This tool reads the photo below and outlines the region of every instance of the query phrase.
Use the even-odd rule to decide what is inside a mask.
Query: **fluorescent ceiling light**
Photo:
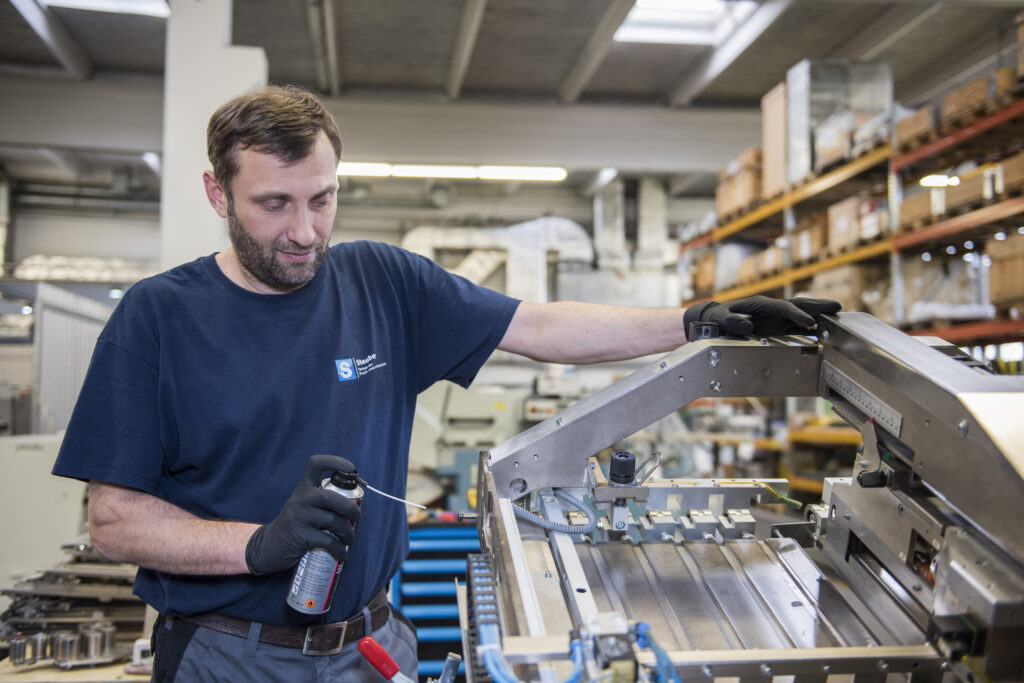
[[[716,45],[733,32],[756,9],[757,3],[750,0],[638,0],[613,37],[618,42],[701,45]]]
[[[558,167],[528,167],[506,166],[481,166],[478,170],[478,177],[487,180],[502,180],[547,181],[556,182],[564,180],[567,176],[566,169]]]
[[[950,176],[938,174],[934,174],[923,177],[919,182],[920,185],[924,187],[943,187],[959,185],[960,181],[959,177],[955,176]]]
[[[567,176],[567,169],[560,167],[542,167],[486,165],[482,166],[440,165],[368,163],[341,162],[338,167],[338,176],[358,176],[453,179],[467,179],[557,182],[564,180]]]
[[[386,177],[391,175],[391,168],[390,164],[382,163],[364,163],[340,162],[338,168],[338,175],[345,176],[367,176]]]
[[[42,3],[48,6],[112,13],[130,14],[168,18],[170,14],[170,8],[165,0],[42,0]]]
[[[396,164],[391,166],[391,175],[395,177],[436,178],[465,179],[474,179],[478,177],[478,168],[471,166],[439,165]]]

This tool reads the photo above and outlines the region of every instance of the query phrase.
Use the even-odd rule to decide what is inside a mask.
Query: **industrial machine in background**
[[[481,455],[477,520],[483,551],[468,560],[466,586],[460,593],[468,680],[583,681],[775,680],[818,681],[1018,681],[1024,679],[1024,546],[1024,378],[998,376],[941,339],[909,337],[864,313],[821,317],[818,336],[752,340],[711,338],[688,344]],[[607,474],[592,455],[696,399],[709,396],[822,397],[864,437],[852,477],[827,479],[821,503],[806,506],[804,522],[778,525],[758,536],[749,509],[752,503],[786,500],[786,479],[656,479],[651,464],[635,469],[627,454]]]

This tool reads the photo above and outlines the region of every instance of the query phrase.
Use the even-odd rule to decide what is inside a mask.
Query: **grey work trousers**
[[[269,682],[354,683],[386,680],[370,666],[358,651],[356,641],[346,644],[338,654],[323,656],[303,655],[300,649],[286,648],[259,642],[258,623],[247,638],[226,634],[179,619],[160,617],[154,628],[153,648],[155,657],[152,681],[159,683]],[[408,622],[391,608],[392,612],[385,624],[371,634],[398,664],[402,673],[417,681],[416,635]]]

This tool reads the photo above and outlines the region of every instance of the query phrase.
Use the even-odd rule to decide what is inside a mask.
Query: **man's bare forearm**
[[[581,364],[628,359],[672,350],[686,342],[683,326],[683,308],[637,308],[575,302],[533,303],[521,302],[498,348],[545,362]]]
[[[89,532],[95,548],[103,556],[113,561],[126,562],[169,573],[219,575],[248,573],[245,558],[246,543],[259,525],[250,523],[204,520],[172,504],[137,490],[93,480],[90,484],[89,513]]]

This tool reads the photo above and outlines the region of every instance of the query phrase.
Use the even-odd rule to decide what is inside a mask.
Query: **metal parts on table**
[[[581,644],[581,680],[660,680],[669,675],[768,681],[783,675],[818,681],[840,676],[883,682],[889,675],[916,680],[1024,680],[1024,532],[1024,378],[995,376],[943,340],[912,338],[863,313],[821,317],[818,336],[759,340],[703,339],[685,346],[482,455],[479,471],[478,524],[485,556],[494,568],[503,661],[523,680],[560,681],[572,672],[569,642]],[[749,502],[784,499],[786,480],[608,481],[590,458],[601,450],[698,398],[708,396],[822,396],[863,435],[864,448],[854,465],[855,477],[826,480],[822,502],[806,507],[806,523],[777,526],[769,536],[757,537]],[[548,532],[517,519],[511,506],[524,504],[548,520],[576,523],[584,517],[550,493],[564,487],[603,513],[597,531],[587,536]]]

